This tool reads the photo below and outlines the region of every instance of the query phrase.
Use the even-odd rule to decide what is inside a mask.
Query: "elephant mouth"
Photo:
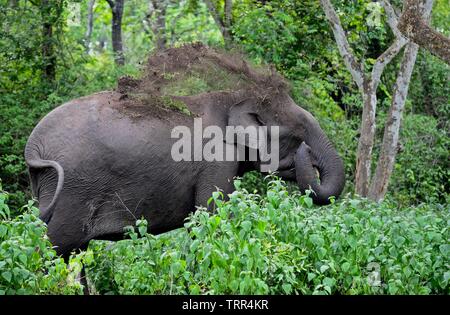
[[[303,142],[297,151],[295,159],[296,177],[300,190],[303,192],[309,189],[314,192],[311,196],[315,204],[324,205],[330,203],[329,197],[333,196],[337,198],[341,193],[345,183],[344,166],[342,161],[338,154],[332,147],[327,138],[324,146],[328,153],[328,155],[324,154],[317,156],[315,155],[313,150],[307,144]]]
[[[286,180],[295,181],[296,179],[296,171],[295,167],[291,167],[293,168],[278,169],[277,174],[279,176]],[[320,185],[320,173],[318,168],[316,167],[318,166],[313,166],[316,176],[317,181]]]
[[[284,179],[292,181],[296,181],[296,174],[295,161],[293,156],[288,156],[280,161],[280,165],[276,173],[279,176]],[[320,171],[318,166],[317,163],[313,163],[313,169],[314,169],[317,181],[320,185]]]
[[[289,155],[287,156],[281,160],[278,168],[276,172],[277,175],[285,179],[294,180],[296,175],[295,168],[295,161],[293,156]]]
[[[278,169],[276,173],[279,177],[290,180],[295,180],[296,173],[295,168],[294,166],[293,168],[287,169]]]

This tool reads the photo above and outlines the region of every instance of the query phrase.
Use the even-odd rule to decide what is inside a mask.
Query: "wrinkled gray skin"
[[[171,157],[171,146],[177,139],[171,139],[171,129],[177,125],[193,126],[193,118],[173,112],[173,117],[165,119],[150,115],[138,117],[119,109],[121,104],[120,94],[113,92],[102,92],[63,104],[48,114],[35,128],[28,140],[25,151],[25,156],[29,169],[33,193],[38,198],[41,217],[48,225],[48,234],[58,253],[67,256],[72,250],[84,248],[91,239],[121,239],[123,234],[123,227],[134,224],[136,219],[144,216],[149,222],[149,232],[157,234],[182,226],[185,218],[199,206],[206,206],[209,197],[219,186],[225,194],[233,192],[232,178],[250,170],[259,169],[259,162],[174,162]],[[312,188],[315,192],[312,197],[316,204],[326,204],[330,196],[340,196],[344,183],[343,163],[312,115],[295,104],[288,95],[281,96],[277,105],[259,105],[239,91],[235,92],[217,92],[181,98],[193,112],[203,119],[203,128],[209,125],[218,125],[225,129],[227,125],[280,126],[280,160],[279,175],[287,180],[297,181],[301,190]],[[316,168],[320,175],[320,185],[317,181]]]

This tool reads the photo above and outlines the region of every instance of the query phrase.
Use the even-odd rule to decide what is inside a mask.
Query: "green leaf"
[[[190,250],[191,252],[195,252],[199,245],[200,245],[200,241],[197,239],[193,241],[190,246]]]
[[[313,280],[316,276],[316,274],[314,273],[308,273],[307,280],[308,278],[308,282],[309,281]]]
[[[309,209],[310,208],[311,208],[313,204],[313,202],[312,198],[308,197],[305,197],[304,199],[305,203]]]
[[[344,262],[341,266],[341,268],[343,272],[347,272],[350,268],[350,263],[348,262]]]
[[[321,247],[317,249],[317,251],[319,259],[323,259],[326,255],[327,254],[327,250],[323,247]]]
[[[21,262],[25,265],[26,265],[27,261],[27,256],[23,254],[20,254],[18,257]]]
[[[389,285],[388,289],[390,294],[392,294],[392,295],[397,293],[398,291],[398,287],[394,284],[389,284]]]
[[[325,273],[330,267],[329,266],[325,264],[326,265],[322,265],[320,268],[320,272],[322,273]]]
[[[0,225],[0,238],[4,237],[6,234],[8,229],[7,228],[5,225]]]
[[[335,282],[335,280],[331,278],[327,277],[325,278],[324,278],[322,282],[325,285],[323,286],[327,286],[331,288],[334,286]]]
[[[246,220],[241,223],[242,228],[246,231],[250,231],[252,224],[250,221]]]
[[[290,284],[283,284],[282,287],[283,291],[287,294],[291,294],[292,290],[292,285]]]
[[[12,277],[12,273],[8,271],[6,271],[2,273],[2,277],[8,282],[11,282]]]

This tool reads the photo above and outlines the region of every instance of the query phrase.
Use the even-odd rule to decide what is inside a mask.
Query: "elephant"
[[[313,115],[294,102],[283,80],[272,69],[270,75],[257,73],[245,62],[226,57],[205,46],[190,46],[169,49],[161,55],[182,64],[186,51],[195,51],[195,56],[218,61],[228,70],[235,73],[239,70],[251,84],[234,90],[228,89],[204,92],[199,94],[171,96],[169,101],[186,106],[181,110],[154,101],[168,98],[148,95],[162,90],[153,79],[149,87],[149,76],[161,75],[155,70],[143,79],[122,79],[117,89],[98,93],[72,100],[59,106],[46,115],[33,130],[27,142],[24,153],[30,177],[32,191],[39,203],[40,217],[47,225],[47,233],[58,254],[67,256],[74,250],[86,248],[91,239],[114,240],[122,239],[124,226],[133,225],[139,217],[147,218],[149,233],[158,234],[183,226],[185,218],[199,206],[208,207],[208,199],[219,186],[225,196],[233,191],[233,178],[251,170],[261,170],[262,164],[257,147],[251,147],[249,139],[236,137],[223,142],[226,148],[240,146],[246,149],[246,158],[250,150],[257,152],[256,160],[222,161],[174,161],[171,151],[177,140],[171,132],[179,125],[193,130],[195,119],[202,118],[203,128],[215,126],[224,131],[228,126],[279,127],[279,164],[275,170],[282,179],[297,182],[301,192],[311,188],[314,204],[328,204],[330,196],[339,197],[345,182],[343,162]],[[158,67],[160,62],[153,60]]]

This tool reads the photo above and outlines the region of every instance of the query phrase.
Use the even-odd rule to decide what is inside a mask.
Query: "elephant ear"
[[[263,126],[264,124],[257,113],[243,109],[243,107],[239,104],[232,107],[229,114],[228,119],[228,126],[233,127],[235,132],[234,134],[227,133],[226,142],[230,144],[235,144],[244,146],[248,147],[252,149],[259,149],[258,136],[258,127]]]

